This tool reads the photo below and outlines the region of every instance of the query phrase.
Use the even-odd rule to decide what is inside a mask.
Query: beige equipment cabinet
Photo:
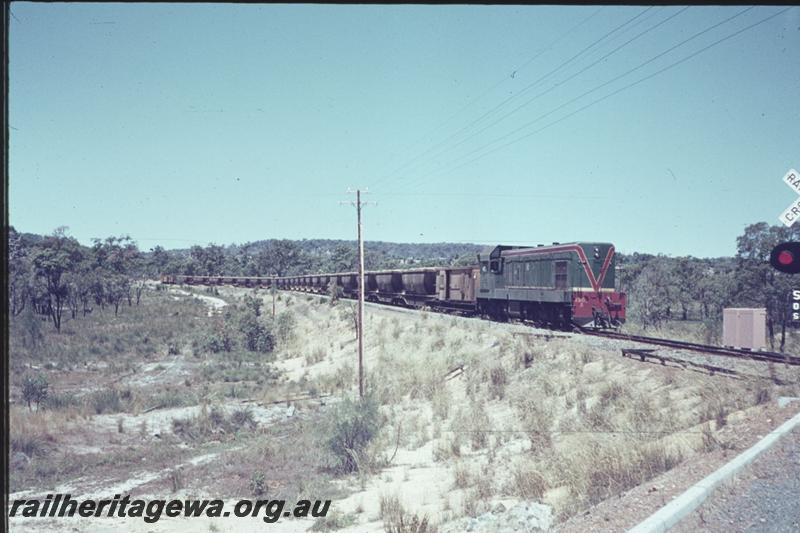
[[[766,346],[766,308],[725,308],[723,312],[723,346],[754,350],[763,350]]]

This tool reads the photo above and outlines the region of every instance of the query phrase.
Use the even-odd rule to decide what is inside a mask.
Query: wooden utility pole
[[[364,379],[363,347],[364,339],[364,312],[365,290],[364,256],[363,233],[363,227],[361,209],[366,203],[361,201],[361,189],[356,189],[356,201],[351,203],[356,207],[357,213],[357,226],[359,262],[358,281],[358,299],[357,322],[358,365],[359,391],[360,398],[363,398],[365,390]],[[354,192],[349,189],[348,192]]]
[[[359,267],[359,283],[358,320],[358,352],[359,374],[359,394],[362,399],[364,395],[364,379],[363,356],[364,321],[363,322],[364,311],[365,287],[364,264],[363,228],[361,214],[361,193],[358,189],[356,192],[356,200],[358,227]]]
[[[272,318],[275,319],[276,311],[276,294],[277,290],[276,283],[276,278],[277,277],[273,276],[271,284],[272,300]]]

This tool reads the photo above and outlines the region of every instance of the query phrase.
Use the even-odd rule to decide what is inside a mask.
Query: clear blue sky
[[[645,7],[495,6],[338,6],[199,4],[38,4],[12,3],[10,65],[10,217],[17,230],[46,234],[65,224],[79,240],[129,233],[145,250],[159,243],[168,248],[273,238],[355,238],[355,209],[338,203],[349,199],[347,187],[369,186],[375,206],[365,207],[366,239],[408,242],[452,241],[526,243],[583,240],[612,241],[620,251],[714,256],[734,254],[736,238],[747,224],[763,220],[773,223],[797,195],[780,180],[789,167],[800,168],[800,9],[796,8],[729,39],[683,63],[570,116],[576,110],[784,8],[759,6],[713,29],[622,78],[569,102],[746,7],[656,7],[642,13]],[[531,132],[530,136],[476,160],[483,152]],[[585,68],[641,33],[645,33],[593,66]],[[639,17],[598,42],[602,37],[640,13]],[[488,144],[533,121],[497,144]]]

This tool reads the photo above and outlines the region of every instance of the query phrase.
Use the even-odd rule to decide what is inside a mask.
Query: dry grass
[[[594,349],[574,340],[532,341],[516,337],[483,322],[458,321],[434,315],[376,318],[370,325],[375,359],[368,367],[368,384],[388,414],[390,427],[402,426],[401,445],[412,451],[433,438],[433,460],[451,465],[454,490],[465,491],[461,512],[472,514],[486,507],[493,498],[508,494],[527,499],[543,499],[553,490],[568,496],[554,503],[564,516],[653,477],[679,463],[687,450],[661,438],[709,419],[723,420],[719,413],[743,407],[734,390],[719,399],[719,409],[706,413],[704,394],[719,394],[712,379],[685,379],[685,375],[653,380],[647,367],[621,361],[615,354]],[[489,471],[476,470],[475,458],[485,456],[502,463]],[[353,381],[336,383],[328,377],[318,381],[325,387],[341,386],[352,389]],[[462,365],[463,375],[445,382],[444,375]],[[753,403],[764,401],[766,392],[752,392]],[[418,413],[394,409],[401,404],[414,406]],[[513,455],[521,438],[527,454]],[[630,453],[620,453],[621,438],[630,448]],[[510,404],[513,408],[505,418],[498,418]]]
[[[15,407],[11,408],[9,413],[10,421],[10,440],[11,452],[23,452],[30,458],[36,456],[47,456],[54,450],[58,435],[64,431],[68,423],[67,418],[77,418],[74,414],[65,418],[65,413],[50,411],[30,411],[26,408]]]
[[[197,332],[198,319],[208,318],[205,306],[199,301],[189,298],[176,301],[169,294],[159,291],[146,291],[142,297],[140,305],[121,305],[119,315],[114,317],[113,308],[102,310],[98,307],[88,316],[71,319],[67,313],[63,320],[61,333],[56,332],[50,323],[43,323],[41,330],[45,339],[35,348],[25,345],[20,320],[11,320],[9,340],[11,377],[23,375],[25,364],[36,363],[45,366],[64,370],[73,369],[86,364],[105,363],[108,374],[134,371],[129,362],[149,359],[167,354],[170,347],[183,345]]]
[[[617,351],[600,350],[579,340],[534,338],[512,335],[504,326],[425,313],[410,315],[385,314],[367,310],[367,383],[388,419],[381,437],[385,447],[393,450],[395,443],[408,452],[434,440],[430,447],[436,467],[451,469],[452,489],[461,495],[439,498],[458,514],[484,513],[497,498],[512,496],[552,504],[562,519],[674,467],[686,456],[716,447],[716,432],[734,411],[766,401],[774,394],[767,381],[761,391],[733,384],[726,390],[724,378],[703,376],[673,369],[664,369],[621,359]],[[325,339],[326,364],[334,371],[307,378],[321,391],[353,391],[355,385],[354,346],[348,314],[337,319],[328,306],[311,306],[298,331],[300,337]],[[382,515],[395,525],[412,510],[387,496],[381,501]],[[704,426],[708,435],[692,439],[681,438],[681,431],[701,432]],[[447,373],[462,366],[463,373],[452,376]],[[305,355],[307,364],[318,357]]]
[[[398,521],[406,512],[397,494],[385,494],[380,496],[380,508],[379,517],[386,522],[390,522],[390,523]]]
[[[474,482],[474,476],[472,470],[468,464],[463,461],[458,461],[453,468],[454,480],[454,488],[463,489],[470,487]]]
[[[306,365],[309,366],[322,362],[326,357],[326,352],[324,348],[320,346],[317,346],[307,353],[305,357]]]
[[[510,485],[506,490],[510,493],[525,500],[538,500],[543,496],[548,485],[547,481],[537,467],[529,460],[524,459],[517,461],[512,468]]]
[[[487,512],[498,498],[513,497],[550,503],[563,518],[671,469],[688,455],[720,447],[717,430],[735,419],[731,414],[750,405],[764,403],[775,394],[770,382],[748,389],[737,383],[721,386],[725,379],[669,370],[620,359],[618,352],[598,350],[579,340],[532,338],[512,335],[507,326],[430,314],[386,314],[370,310],[366,314],[366,385],[378,403],[383,425],[359,459],[358,472],[344,479],[352,491],[377,483],[405,485],[417,479],[414,469],[384,474],[395,446],[401,449],[400,457],[432,455],[435,462],[428,467],[452,474],[444,493],[433,498],[449,516]],[[291,309],[297,322],[296,337],[278,350],[275,364],[295,372],[291,380],[252,379],[272,362],[257,360],[232,361],[203,354],[207,374],[191,376],[191,392],[175,389],[154,397],[153,391],[133,390],[129,397],[123,385],[89,403],[92,411],[107,413],[148,408],[156,403],[165,406],[235,395],[270,401],[310,393],[331,393],[336,397],[353,394],[357,384],[352,319],[348,305],[319,305],[319,298],[283,297],[278,310]],[[319,433],[331,405],[269,428],[251,425],[246,410],[232,416],[207,407],[199,416],[176,421],[172,447],[181,441],[193,448],[225,445],[237,428],[236,443],[244,448],[224,454],[219,461],[181,474],[171,488],[189,481],[224,497],[244,497],[264,491],[271,498],[325,498],[337,493],[331,462]],[[379,498],[380,516],[387,531],[432,531],[431,523],[394,487]],[[54,430],[40,419],[17,445],[45,450]],[[325,531],[375,518],[359,504],[360,511],[317,522],[314,529]],[[53,402],[80,415],[83,403],[61,396]],[[147,428],[125,427],[119,438],[134,439]],[[694,441],[673,436],[687,429],[703,433]],[[463,373],[448,374],[455,368],[463,368]]]
[[[182,418],[173,418],[172,423],[172,430],[174,435],[184,441],[199,443],[211,440],[228,440],[243,432],[253,431],[257,429],[258,425],[251,410],[247,408],[239,408],[234,410],[229,414],[222,408],[218,406],[209,406],[203,402],[198,415]]]
[[[493,429],[492,423],[483,404],[476,401],[464,407],[460,407],[456,412],[452,419],[449,427],[451,432],[456,435],[461,435],[470,445],[472,450],[481,450],[487,447],[489,440],[489,435]]]
[[[386,533],[435,533],[437,530],[436,526],[431,523],[427,517],[409,513],[402,504],[397,494],[383,494],[380,498],[380,510],[379,517],[383,522]]]

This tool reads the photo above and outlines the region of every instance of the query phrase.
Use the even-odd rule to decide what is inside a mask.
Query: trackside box
[[[766,348],[766,308],[725,308],[723,312],[723,346],[730,347],[757,350],[762,350]]]

